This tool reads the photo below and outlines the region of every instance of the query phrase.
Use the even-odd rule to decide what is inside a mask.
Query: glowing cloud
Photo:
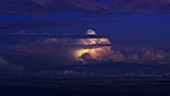
[[[96,32],[94,30],[88,29],[90,30],[87,30],[86,34],[89,35],[96,35]]]
[[[167,57],[164,51],[155,49],[153,48],[139,48],[123,46],[120,47],[112,46],[111,42],[108,38],[102,37],[104,38],[90,38],[90,36],[86,38],[60,38],[49,38],[36,40],[30,43],[30,44],[34,44],[30,47],[30,45],[19,48],[16,48],[22,50],[25,52],[30,52],[34,54],[38,53],[42,56],[45,54],[49,58],[53,58],[56,60],[62,60],[63,57],[63,63],[65,64],[71,63],[73,64],[78,63],[83,64],[92,63],[111,62],[123,62],[142,63],[159,63],[164,62]],[[87,35],[96,35],[96,32],[92,30],[89,29],[87,32]],[[38,44],[42,45],[41,48],[42,49],[39,49],[39,45],[37,47],[37,43]],[[59,58],[61,59],[56,59]],[[67,60],[68,62],[65,61]]]
[[[136,49],[132,48],[123,49],[125,48],[113,48],[109,39],[107,38],[87,38],[85,39],[80,39],[78,40],[78,44],[86,46],[93,45],[94,45],[97,47],[91,48],[89,47],[85,48],[78,48],[74,50],[73,55],[74,53],[74,58],[76,58],[78,62],[85,63],[103,62],[126,62],[143,63],[149,63],[155,61],[161,61],[165,59],[165,53],[163,51],[159,50],[152,49],[146,48],[142,48]],[[96,32],[92,30],[88,30],[87,33],[87,34],[94,35],[96,34]],[[110,44],[109,46],[105,46],[108,44]],[[104,45],[102,46],[97,46],[98,45]]]

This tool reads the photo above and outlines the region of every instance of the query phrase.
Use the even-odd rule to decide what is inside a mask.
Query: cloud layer
[[[29,20],[24,21],[8,22],[0,22],[0,29],[21,29],[19,30],[23,29],[27,29],[42,28],[58,27],[73,26],[79,26],[83,25],[96,24],[115,23],[117,23],[126,22],[122,20],[110,20],[100,19],[96,19],[94,20],[76,20],[72,21],[70,20],[56,21],[40,20],[35,20],[27,21]]]
[[[74,11],[78,11],[86,13],[99,13],[97,14],[104,13],[114,13],[119,11],[134,12],[138,12],[147,13],[145,12],[153,13],[168,12],[169,14],[170,8],[170,0],[113,0],[109,2],[111,3],[105,3],[104,0],[0,0],[0,12],[2,13],[13,14],[32,15],[39,15],[57,12],[64,12],[69,11],[73,12]]]
[[[80,60],[84,60],[82,61],[86,63],[104,62],[118,62],[135,63],[140,63],[144,64],[151,63],[155,63],[159,64],[164,62],[162,61],[165,61],[166,53],[165,55],[164,51],[155,49],[145,48],[134,48],[130,47],[126,48],[119,48],[103,47],[100,47],[96,48],[87,50],[87,52],[81,54],[83,55],[80,56]]]

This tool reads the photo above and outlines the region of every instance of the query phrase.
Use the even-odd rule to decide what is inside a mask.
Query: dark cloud
[[[101,0],[61,0],[63,1],[59,0],[32,0],[34,3],[44,6],[48,7],[53,8],[56,10],[60,10],[58,11],[65,10],[77,10],[92,11],[104,10],[108,10],[110,9],[109,6],[106,5],[101,3]]]
[[[88,53],[85,53],[81,55],[80,59],[83,59],[85,61],[91,62],[96,60]]]
[[[111,9],[106,5],[102,4],[99,0],[23,0],[0,0],[0,11],[4,13],[13,14],[33,15],[40,15],[52,12],[56,12],[71,11],[85,11],[90,12],[99,11],[103,10],[103,11]]]
[[[3,64],[8,64],[8,62],[1,57],[0,58],[0,62],[1,66]]]
[[[159,12],[164,11],[169,12],[170,10],[170,6],[169,8],[170,2],[170,0],[113,0],[113,9],[118,10],[128,11],[137,12],[144,12],[148,11],[146,12],[152,12],[150,13],[155,12]]]
[[[4,71],[2,72],[7,71],[20,71],[24,69],[24,67],[20,65],[17,65],[13,64],[6,60],[1,57],[0,58],[0,72]]]
[[[133,12],[143,12],[143,13],[147,12],[151,13],[168,12],[170,11],[170,0],[113,0],[109,3],[104,3],[104,0],[0,0],[0,12],[3,13],[13,14],[32,15],[39,15],[51,13],[56,12],[74,11],[78,11],[88,13],[106,13],[104,12],[112,13],[120,11]]]

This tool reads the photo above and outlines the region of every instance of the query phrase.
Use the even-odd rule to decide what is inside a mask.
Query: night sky
[[[98,35],[110,35],[111,44],[117,48],[114,54],[117,54],[126,58],[130,58],[131,54],[137,52],[134,50],[139,49],[137,53],[139,53],[146,61],[148,54],[152,60],[157,56],[159,59],[165,57],[169,60],[167,51],[170,47],[169,39],[170,33],[170,0],[109,0],[0,0],[0,34],[9,33],[48,33],[58,35],[64,34],[77,35],[86,35],[86,30],[91,29],[96,31]],[[18,48],[10,47],[13,50],[20,50],[24,51],[33,50],[31,46],[27,46],[28,49],[25,49],[19,46]],[[119,53],[120,50],[123,50],[124,54]],[[135,54],[136,58],[141,57]],[[132,48],[127,49],[127,46]],[[146,47],[151,48],[147,50]],[[136,49],[131,51],[129,49]],[[121,49],[118,47],[123,46]],[[126,55],[130,53],[130,56]],[[126,53],[124,49],[126,49]],[[2,49],[2,53],[4,52]],[[155,50],[158,49],[159,51]],[[3,43],[3,41],[0,42]],[[117,58],[120,59],[120,57]]]
[[[64,33],[75,34],[84,34],[85,31],[90,28],[96,30],[98,34],[116,34],[132,36],[131,38],[138,36],[147,38],[160,39],[158,43],[168,43],[170,32],[169,34],[170,28],[169,29],[170,21],[170,9],[169,4],[170,6],[170,1],[168,0],[109,0],[53,0],[0,0],[0,32],[44,32],[60,34]]]
[[[124,94],[116,96],[134,96],[137,94],[140,96],[157,96],[157,94],[168,93],[169,95],[170,89],[170,31],[170,0],[0,0],[0,96],[47,96],[51,96],[48,94],[59,96],[105,96],[110,93],[119,94]],[[135,93],[135,95],[128,95],[131,93]],[[141,93],[144,93],[148,95],[142,95]]]
[[[120,44],[146,46],[152,46],[164,48],[169,48],[169,40],[170,32],[169,34],[170,28],[170,9],[169,4],[170,6],[170,1],[168,0],[108,0],[51,0],[0,0],[0,32],[3,33],[19,32],[42,33],[40,32],[59,34],[85,34],[86,29],[91,29],[95,30],[99,34],[111,34],[115,35],[116,39],[112,40],[116,43]]]
[[[170,9],[169,4],[170,6],[170,0],[149,0],[151,1],[145,0],[61,0],[63,1],[57,0],[4,0],[0,0],[0,31],[3,32],[53,32],[57,34],[64,33],[79,33],[83,34],[84,30],[91,28],[95,30],[101,34],[106,34],[110,33],[115,34],[138,34],[146,36],[148,35],[165,36],[169,35],[170,27],[169,29],[170,22],[169,13]]]

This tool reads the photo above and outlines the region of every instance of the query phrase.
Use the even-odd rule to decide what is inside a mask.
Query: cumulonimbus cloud
[[[164,12],[169,13],[170,11],[170,0],[113,0],[109,3],[104,3],[104,0],[0,0],[0,12],[3,13],[13,14],[32,15],[39,15],[51,13],[56,12],[62,12],[69,11],[73,12],[74,11],[78,11],[88,13],[99,13],[104,12],[112,13],[120,11],[131,12],[141,12],[146,13],[144,12],[155,13]]]
[[[26,46],[16,48],[23,51],[35,54],[37,53],[42,55],[42,54],[46,55],[49,54],[48,57],[53,58],[57,58],[62,57],[61,59],[61,61],[63,57],[69,59],[70,61],[74,61],[72,63],[80,62],[87,63],[91,63],[110,62],[121,62],[144,63],[162,63],[166,62],[167,55],[166,54],[163,50],[156,49],[154,48],[149,48],[141,47],[139,48],[123,46],[121,47],[112,46],[111,42],[110,42],[109,38],[102,37],[104,38],[81,38],[77,39],[71,38],[49,38],[39,39],[28,42],[26,43],[29,43],[27,47]],[[95,34],[89,34],[91,35],[96,35],[95,31],[91,31]],[[37,45],[40,46],[42,46],[37,50]],[[56,48],[51,49],[50,45],[51,46]],[[87,31],[88,35],[89,33],[89,31]]]

